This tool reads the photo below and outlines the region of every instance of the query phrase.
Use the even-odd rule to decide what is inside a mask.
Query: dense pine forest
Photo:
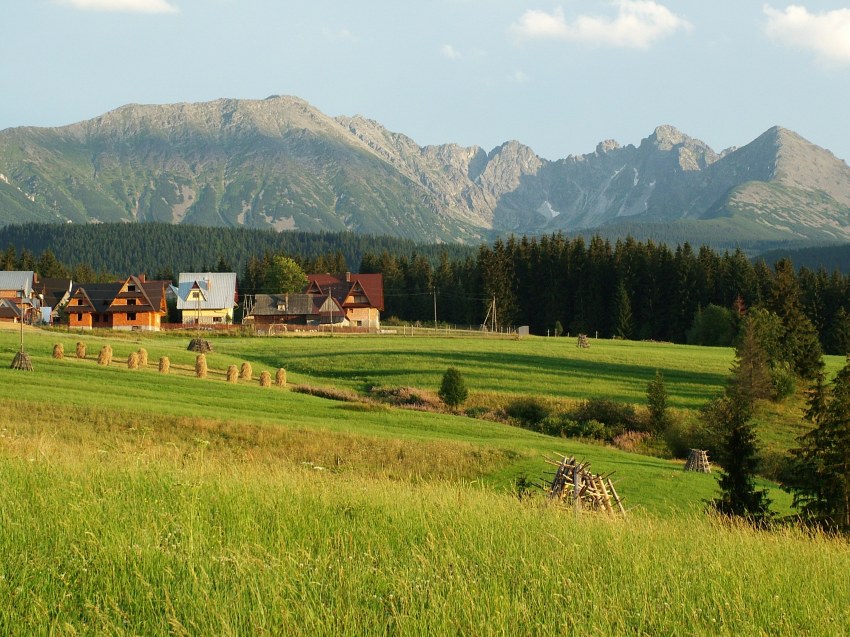
[[[344,233],[308,234],[142,224],[138,225],[58,226],[27,225],[0,229],[0,244],[9,246],[0,256],[0,269],[34,269],[43,277],[70,275],[75,281],[103,280],[140,272],[171,280],[178,271],[237,271],[241,294],[271,293],[266,275],[273,254],[292,256],[306,272],[379,272],[384,275],[385,318],[433,324],[435,312],[439,323],[481,326],[495,305],[497,326],[528,325],[534,334],[595,334],[608,337],[715,345],[733,344],[742,315],[756,306],[782,319],[785,340],[807,344],[812,334],[827,353],[846,354],[850,349],[850,277],[836,270],[796,268],[786,257],[769,266],[764,260],[751,261],[741,250],[720,253],[705,246],[695,250],[687,243],[673,248],[648,241],[568,238],[559,234],[534,238],[513,238],[478,247],[419,245],[409,241]]]

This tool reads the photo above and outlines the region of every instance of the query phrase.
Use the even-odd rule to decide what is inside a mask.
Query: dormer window
[[[128,284],[127,288],[127,292],[137,292],[135,284]]]

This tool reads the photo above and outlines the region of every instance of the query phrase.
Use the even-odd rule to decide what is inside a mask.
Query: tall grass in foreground
[[[280,469],[212,463],[201,453],[182,462],[127,463],[106,453],[82,459],[47,459],[0,456],[4,506],[0,507],[0,633],[6,635],[86,634],[331,635],[533,635],[575,631],[583,635],[839,635],[850,625],[850,551],[845,543],[792,530],[769,533],[727,527],[704,516],[664,520],[638,516],[616,521],[590,515],[582,516],[476,487],[436,482],[414,485],[385,480],[356,479],[313,469]]]

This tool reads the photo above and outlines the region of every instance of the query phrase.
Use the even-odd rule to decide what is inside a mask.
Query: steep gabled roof
[[[106,312],[120,290],[124,283],[98,283],[96,284],[80,284],[74,285],[71,295],[71,300],[81,298],[87,301],[87,305],[80,306],[75,303],[67,306],[68,312]]]
[[[16,305],[15,303],[7,299],[0,299],[0,318],[7,319],[11,319],[15,320],[20,319],[22,312]]]
[[[198,301],[190,298],[191,289],[199,289],[201,293],[200,309],[230,309],[236,305],[236,273],[229,273],[192,272],[188,273],[180,273],[177,289],[177,310],[187,310],[198,309]]]
[[[359,274],[348,273],[338,276],[323,274],[309,274],[307,292],[327,295],[329,293],[345,307],[361,307],[365,304],[357,303],[345,303],[346,298],[359,290],[366,296],[369,302],[367,306],[376,308],[380,311],[384,311],[383,281],[382,274]]]

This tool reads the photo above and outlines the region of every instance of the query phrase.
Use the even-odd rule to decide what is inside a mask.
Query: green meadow
[[[526,635],[573,629],[589,635],[684,635],[843,634],[850,623],[850,552],[845,542],[791,528],[763,531],[723,524],[706,514],[704,501],[716,494],[716,476],[682,472],[680,461],[628,453],[603,445],[551,437],[463,415],[406,410],[377,403],[330,400],[256,382],[260,372],[286,368],[289,383],[364,394],[373,386],[411,387],[434,392],[447,365],[459,367],[471,391],[470,404],[491,406],[532,394],[562,405],[594,396],[643,405],[646,385],[659,368],[665,375],[671,404],[684,419],[722,389],[733,351],[662,344],[591,340],[591,349],[577,349],[573,339],[347,337],[214,338],[207,379],[196,378],[187,335],[150,335],[26,330],[24,343],[35,365],[33,373],[7,369],[18,346],[18,331],[0,331],[0,592],[0,635],[140,634],[401,635],[443,634]],[[594,472],[611,472],[630,512],[623,520],[566,511],[538,496],[518,498],[515,481],[545,478],[545,457],[557,451],[589,461]],[[799,420],[799,401],[762,409],[758,428],[765,444],[778,451],[792,443]],[[252,364],[254,380],[225,383],[227,365]],[[127,357],[142,346],[149,352],[146,369],[128,370]],[[776,510],[788,514],[791,497],[766,483]],[[111,366],[96,365],[97,353],[106,342],[115,350]],[[161,355],[172,361],[169,375],[156,371]],[[74,358],[76,342],[87,343],[87,359]],[[54,343],[64,344],[65,358],[51,358]]]

